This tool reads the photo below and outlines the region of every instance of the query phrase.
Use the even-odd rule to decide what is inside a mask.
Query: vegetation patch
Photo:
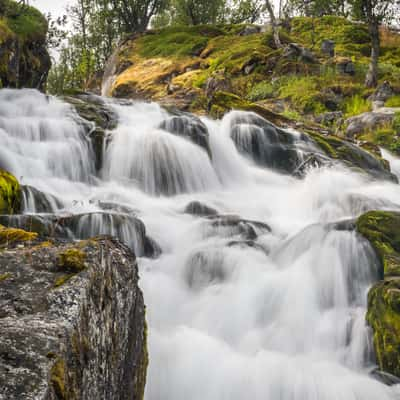
[[[4,246],[13,245],[20,243],[34,241],[39,235],[35,232],[28,232],[21,229],[12,228],[8,228],[0,225],[0,246]]]
[[[16,213],[19,211],[21,203],[21,191],[19,183],[17,179],[13,175],[6,171],[0,169],[0,214],[11,214]]]
[[[86,263],[85,265],[86,258],[86,254],[83,250],[76,248],[71,248],[59,253],[57,263],[59,270],[65,271],[74,274],[78,273],[86,269]]]

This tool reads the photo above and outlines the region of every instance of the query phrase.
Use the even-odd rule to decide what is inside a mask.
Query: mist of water
[[[371,180],[337,165],[311,169],[302,180],[259,165],[249,156],[248,137],[261,135],[257,128],[233,130],[231,120],[235,118],[249,119],[249,114],[234,112],[222,121],[202,120],[208,129],[212,157],[203,149],[185,138],[159,128],[168,114],[157,105],[137,103],[123,106],[109,103],[121,119],[118,128],[109,134],[110,144],[105,150],[105,161],[100,176],[95,177],[92,150],[82,128],[74,121],[72,109],[60,101],[31,91],[0,91],[0,162],[25,184],[52,196],[52,212],[61,215],[102,215],[105,203],[114,205],[112,214],[134,215],[145,223],[148,233],[161,247],[162,253],[157,259],[139,258],[140,275],[147,308],[150,362],[146,390],[146,400],[241,400],[246,399],[301,400],[393,400],[399,398],[399,388],[386,386],[371,377],[369,373],[375,366],[370,332],[365,323],[367,291],[378,278],[377,262],[369,244],[353,231],[340,229],[333,222],[354,218],[369,209],[397,209],[400,205],[400,187],[392,183]],[[101,230],[118,235],[127,242],[136,240],[134,224],[118,228],[106,217],[87,217],[81,223],[80,229],[95,233]],[[185,206],[195,199],[217,210],[222,217],[202,218],[184,213]],[[300,154],[304,145],[298,134],[291,132],[293,150]],[[27,190],[26,213],[38,212]]]

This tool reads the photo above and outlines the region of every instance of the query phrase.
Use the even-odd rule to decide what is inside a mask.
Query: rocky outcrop
[[[371,211],[360,217],[357,222],[357,231],[368,239],[375,250],[380,262],[380,272],[382,280],[371,289],[368,295],[368,307],[367,320],[373,331],[373,340],[378,364],[381,371],[400,377],[400,227],[400,212]]]
[[[370,112],[366,112],[356,116],[350,118],[345,121],[346,125],[346,136],[349,138],[354,138],[358,134],[362,133],[369,130],[375,129],[380,126],[387,124],[391,124],[393,121],[397,110],[392,108],[381,108],[377,110]]]
[[[95,236],[102,235],[111,235],[118,238],[128,246],[139,257],[149,257],[153,258],[159,256],[161,252],[160,248],[154,240],[147,236],[145,224],[133,214],[121,212],[98,212],[60,216],[55,214],[33,215],[0,215],[0,224],[10,227],[28,230],[32,230],[40,234],[42,238],[75,239],[88,239]]]
[[[95,162],[96,170],[99,171],[103,164],[103,152],[107,142],[107,131],[115,129],[118,122],[118,118],[111,108],[107,106],[106,102],[99,96],[83,92],[74,95],[64,96],[63,100],[72,105],[79,117],[78,122],[85,127],[88,136],[92,143],[95,154]]]
[[[148,358],[147,354],[145,312],[142,293],[138,286],[138,272],[134,255],[124,246],[115,240],[106,237],[72,244],[32,242],[7,248],[0,253],[0,398],[10,400],[30,399],[43,400],[79,399],[84,400],[98,399],[139,400],[143,398]]]
[[[40,90],[44,90],[47,78],[51,65],[51,60],[46,47],[47,22],[44,16],[36,9],[10,0],[0,6],[0,17],[2,17],[2,22],[0,25],[0,82],[3,87],[21,88],[23,87],[36,88]]]
[[[167,131],[175,135],[183,137],[194,143],[202,148],[206,151],[210,158],[212,157],[211,150],[209,142],[209,133],[207,128],[205,124],[196,116],[191,114],[178,113],[175,115],[173,115],[164,120],[160,125],[159,128]]]
[[[0,214],[11,214],[19,212],[21,204],[21,191],[19,183],[17,179],[13,175],[8,172],[4,170],[0,169]]]

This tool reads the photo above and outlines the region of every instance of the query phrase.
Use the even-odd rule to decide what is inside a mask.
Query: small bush
[[[359,95],[355,95],[345,101],[344,105],[344,109],[345,115],[347,118],[367,112],[372,110],[372,107],[371,102]]]
[[[252,88],[250,92],[247,97],[249,101],[258,101],[274,97],[274,96],[276,92],[276,88],[272,83],[263,81],[259,83],[252,87]]]

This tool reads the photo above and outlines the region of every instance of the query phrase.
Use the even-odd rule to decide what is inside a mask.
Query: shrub
[[[362,113],[367,112],[372,110],[372,107],[371,102],[359,95],[356,95],[351,97],[344,102],[344,108],[345,116],[348,118]]]
[[[258,83],[252,87],[247,97],[249,101],[258,101],[274,97],[274,95],[276,92],[276,88],[273,84],[269,82],[264,81],[259,83]]]

